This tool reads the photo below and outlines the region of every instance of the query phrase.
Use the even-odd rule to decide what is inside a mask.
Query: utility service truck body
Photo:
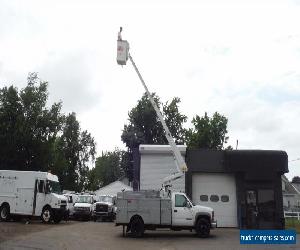
[[[184,229],[191,230],[195,230],[200,237],[208,237],[211,228],[215,228],[217,223],[214,219],[214,213],[212,208],[202,206],[193,204],[184,193],[176,192],[171,193],[170,197],[162,197],[159,191],[151,190],[145,190],[143,191],[127,191],[118,193],[117,198],[117,204],[116,225],[127,226],[127,232],[131,232],[136,237],[142,236],[145,230],[154,230],[157,228],[169,228],[173,230],[179,230]]]
[[[53,221],[57,223],[62,219],[66,212],[67,200],[65,196],[61,195],[58,177],[47,172],[23,171],[0,170],[0,219],[3,221],[9,220],[10,216],[41,216],[42,221],[46,223]]]

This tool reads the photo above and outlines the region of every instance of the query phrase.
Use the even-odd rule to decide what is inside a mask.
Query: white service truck
[[[132,236],[137,237],[143,236],[145,230],[155,230],[158,228],[168,228],[175,231],[184,230],[195,230],[195,231],[199,237],[208,237],[210,233],[210,228],[216,228],[217,224],[214,218],[214,212],[212,208],[202,206],[198,205],[194,205],[184,193],[176,192],[172,192],[170,198],[166,198],[162,197],[159,191],[149,190],[142,191],[127,191],[118,193],[117,200],[117,205],[116,226],[123,225],[123,235],[125,231],[124,226],[128,226],[126,232],[130,232]]]
[[[117,194],[117,202],[116,226],[123,225],[123,236],[125,233],[125,226],[127,226],[126,232],[130,232],[134,237],[141,237],[146,229],[167,228],[178,230],[184,229],[195,230],[198,236],[203,237],[208,237],[210,233],[210,228],[214,228],[218,225],[214,219],[214,212],[212,208],[197,205],[195,206],[184,193],[171,192],[170,187],[173,181],[182,177],[188,169],[184,160],[177,147],[158,107],[150,93],[140,73],[129,52],[129,44],[126,40],[122,40],[120,32],[123,30],[120,28],[117,44],[117,63],[124,66],[129,58],[141,82],[154,109],[164,129],[166,138],[171,147],[177,169],[177,171],[169,176],[165,177],[161,189],[162,193],[159,191],[148,190],[142,191],[126,191]]]
[[[93,205],[95,201],[94,196],[89,194],[84,194],[82,195],[78,195],[75,202],[74,207],[73,217],[78,220],[78,219],[82,219],[89,220],[92,218],[93,210]]]
[[[31,216],[40,217],[44,223],[49,223],[53,221],[58,224],[63,218],[65,216],[67,204],[67,200],[65,196],[61,195],[61,192],[58,177],[48,172],[24,171],[0,170],[0,221],[7,221],[12,217]]]
[[[100,195],[99,197],[98,195],[96,202],[94,203],[93,210],[93,214],[92,216],[94,221],[97,221],[98,218],[102,219],[100,220],[105,220],[107,219],[112,222],[115,218],[116,212],[115,200],[116,200],[114,196],[108,195]]]

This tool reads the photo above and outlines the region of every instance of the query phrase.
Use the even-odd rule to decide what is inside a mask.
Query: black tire
[[[209,236],[210,232],[210,224],[208,220],[204,218],[200,218],[200,220],[199,218],[196,224],[196,227],[195,227],[197,235],[198,236],[202,238],[207,238]]]
[[[93,220],[92,219],[92,214],[91,214],[89,215],[88,215],[86,220],[89,221]]]
[[[138,238],[143,236],[144,234],[144,224],[142,220],[138,217],[134,217],[131,222],[130,229],[131,234],[133,237],[137,237]]]
[[[0,209],[0,221],[9,221],[10,219],[10,208],[8,204],[5,204],[1,206]]]
[[[51,222],[53,218],[53,212],[51,208],[49,207],[45,207],[42,212],[41,216],[42,222],[47,224],[51,223]]]
[[[62,216],[55,215],[57,216],[53,216],[53,220],[55,224],[57,224],[61,222],[62,218]]]

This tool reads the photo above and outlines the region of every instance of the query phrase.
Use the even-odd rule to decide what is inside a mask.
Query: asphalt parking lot
[[[89,249],[126,249],[130,250],[151,249],[171,250],[180,249],[240,249],[300,249],[299,236],[298,236],[296,245],[240,245],[239,240],[239,229],[219,229],[213,230],[209,238],[203,239],[195,237],[194,233],[186,231],[175,232],[167,230],[157,231],[146,231],[144,238],[139,239],[122,236],[122,227],[114,227],[114,223],[104,222],[79,222],[71,221],[58,224],[45,225],[38,221],[34,221],[29,224],[22,222],[0,222],[0,249]]]

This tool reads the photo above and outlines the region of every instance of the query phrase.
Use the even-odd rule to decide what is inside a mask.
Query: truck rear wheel
[[[53,213],[51,208],[49,207],[45,207],[42,212],[41,217],[41,218],[44,224],[45,223],[50,223],[53,217]]]
[[[134,217],[132,221],[130,227],[130,231],[133,237],[142,237],[144,233],[144,224],[142,220],[138,217]]]
[[[8,221],[10,218],[10,208],[8,204],[5,204],[1,206],[0,209],[0,220],[3,221]]]
[[[205,238],[209,236],[210,232],[210,225],[208,220],[204,218],[200,218],[200,220],[199,218],[196,224],[196,227],[195,227],[197,235],[202,238]]]

